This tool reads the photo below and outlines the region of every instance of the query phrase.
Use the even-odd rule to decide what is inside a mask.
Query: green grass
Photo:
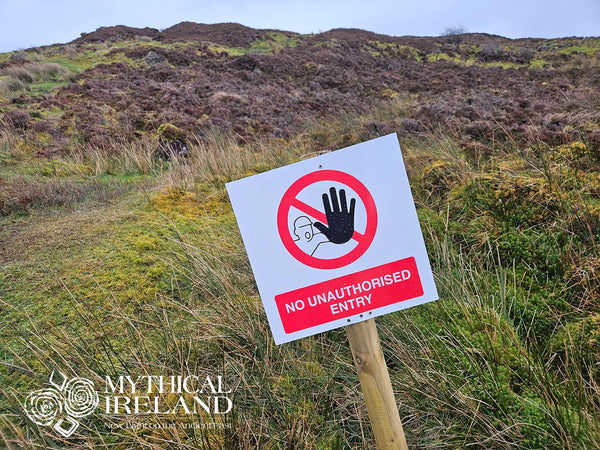
[[[216,52],[227,52],[229,56],[240,56],[248,54],[274,54],[286,48],[295,47],[298,43],[301,37],[295,36],[289,37],[280,32],[267,32],[267,39],[253,41],[249,47],[228,47],[220,45],[211,45],[210,49]]]
[[[125,62],[135,66],[143,64],[143,58],[138,61],[127,58],[122,52],[117,52],[109,55],[113,50],[138,48],[144,46],[149,48],[154,47],[176,49],[189,47],[189,44],[172,43],[165,43],[157,41],[145,41],[136,40],[113,43],[110,47],[103,44],[85,44],[81,46],[64,46],[52,47],[43,51],[40,55],[36,55],[37,62],[46,63],[56,63],[67,69],[74,74],[78,74],[84,71],[92,68],[100,64],[108,64],[120,62]],[[11,53],[0,54],[0,62],[10,57]]]
[[[30,96],[37,96],[49,93],[58,87],[70,83],[73,79],[73,73],[67,68],[52,61],[44,62],[29,62],[20,66],[6,68],[0,71],[0,95],[9,98],[24,94]]]
[[[287,164],[314,154],[315,149],[341,147],[372,138],[363,125],[370,120],[384,120],[396,128],[404,116],[402,100],[397,99],[369,114],[321,124],[308,124],[290,140],[266,139],[242,145],[232,136],[214,133],[193,144],[190,159],[158,164],[149,157],[153,142],[117,146],[109,152],[83,152],[57,160],[35,159],[19,144],[19,137],[6,136],[0,162],[3,177],[24,179],[23,192],[50,182],[94,187],[90,192],[64,204],[47,204],[44,196],[0,217],[0,288],[2,309],[0,383],[6,393],[0,396],[0,438],[7,447],[67,445],[47,429],[31,425],[19,405],[28,391],[40,387],[52,369],[100,380],[105,374],[210,373],[223,376],[234,389],[234,412],[225,418],[230,427],[227,431],[190,435],[179,429],[159,432],[108,431],[102,416],[88,418],[77,441],[83,446],[214,448],[372,448],[374,443],[344,330],[336,330],[277,347],[273,342],[225,189],[226,182]],[[377,319],[378,327],[410,448],[595,448],[600,444],[597,359],[600,323],[595,302],[600,289],[597,277],[600,210],[594,193],[600,189],[596,174],[600,163],[582,142],[556,148],[536,146],[495,149],[485,158],[473,158],[449,135],[426,134],[400,140],[440,295],[440,301]],[[128,186],[100,195],[106,186]]]
[[[59,81],[55,82],[45,82],[33,83],[29,85],[27,90],[25,93],[29,96],[39,96],[50,93],[59,87],[69,84],[69,81]]]

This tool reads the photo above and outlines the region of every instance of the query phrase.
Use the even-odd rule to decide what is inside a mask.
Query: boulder
[[[152,50],[147,53],[145,57],[145,61],[148,65],[152,65],[164,63],[166,62],[166,58],[162,55]]]

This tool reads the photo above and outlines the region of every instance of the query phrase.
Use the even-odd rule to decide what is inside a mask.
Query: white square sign
[[[437,292],[396,134],[392,134],[226,184],[228,191],[275,341],[280,344],[438,299]]]

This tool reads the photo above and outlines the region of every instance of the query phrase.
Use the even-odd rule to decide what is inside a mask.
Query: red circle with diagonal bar
[[[373,241],[377,227],[377,212],[375,203],[372,196],[366,187],[356,178],[344,172],[333,170],[320,170],[303,176],[291,185],[285,193],[280,203],[277,215],[278,232],[285,247],[295,259],[308,266],[320,269],[337,269],[352,263],[362,256],[370,246]],[[336,258],[327,259],[314,257],[304,252],[296,245],[289,231],[288,220],[289,213],[292,206],[326,225],[327,221],[324,213],[297,199],[299,193],[308,186],[321,181],[330,181],[342,183],[352,189],[360,198],[363,203],[367,213],[366,227],[363,235],[355,230],[352,238],[359,244],[346,254]]]

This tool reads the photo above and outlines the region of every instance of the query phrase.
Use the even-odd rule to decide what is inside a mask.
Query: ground
[[[225,25],[214,28],[183,23],[167,31],[104,28],[67,45],[27,50],[23,56],[0,55],[3,123],[0,131],[0,438],[6,447],[46,448],[53,445],[204,448],[369,448],[373,441],[344,330],[337,330],[278,347],[273,342],[225,189],[226,182],[392,132],[398,133],[441,300],[378,319],[378,327],[410,448],[596,448],[600,442],[598,392],[600,261],[600,170],[597,76],[598,39],[512,40],[487,35],[464,35],[458,45],[439,38],[393,38],[355,30],[338,30],[313,36]],[[62,439],[27,419],[20,404],[27,393],[44,385],[53,369],[99,381],[107,374],[201,373],[224,376],[235,392],[233,414],[216,419],[227,427],[220,430],[109,430],[100,413],[86,419],[75,437]],[[167,136],[185,137],[189,144],[188,157],[158,158],[157,147]],[[168,61],[150,66],[144,59],[151,49]],[[186,423],[208,418],[184,417]]]

